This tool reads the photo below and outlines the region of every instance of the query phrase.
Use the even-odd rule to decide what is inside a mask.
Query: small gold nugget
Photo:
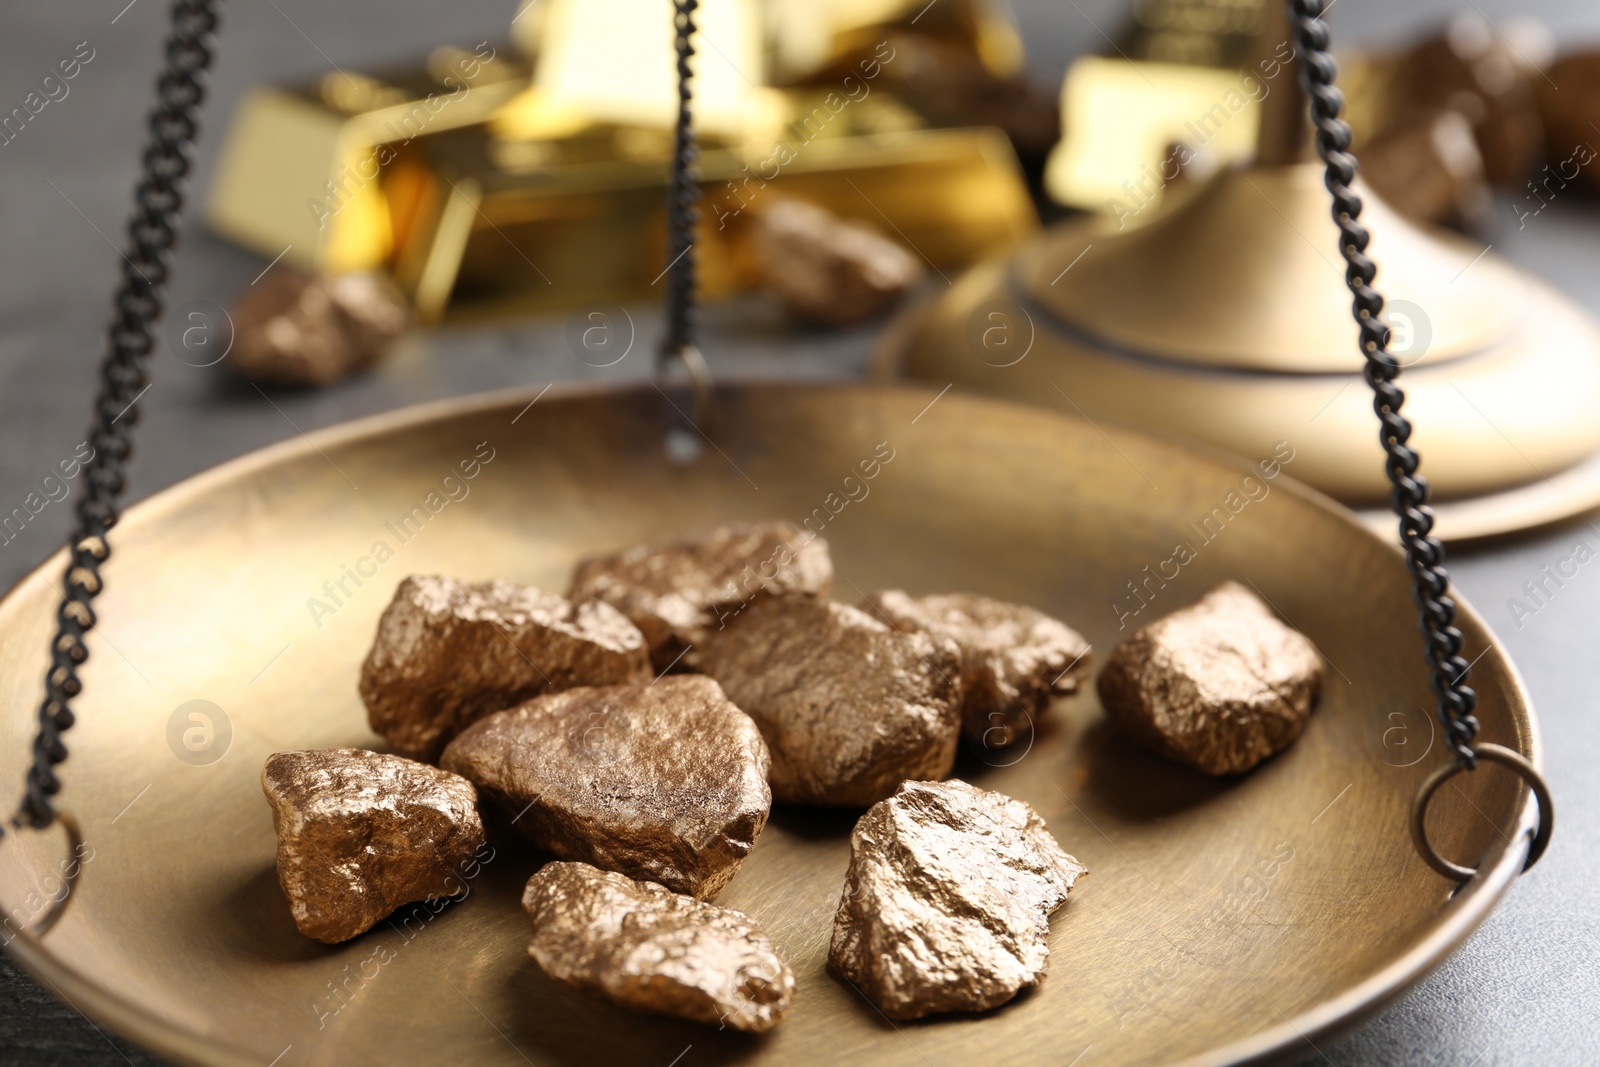
[[[791,969],[756,922],[740,912],[694,900],[655,885],[575,862],[553,862],[540,869],[527,883],[522,902],[534,925],[528,953],[550,977],[629,1008],[752,1032],[767,1031],[781,1020],[791,1004],[795,984]]]
[[[253,381],[294,387],[329,385],[373,365],[409,325],[410,313],[393,283],[376,274],[362,273],[308,277],[281,267],[269,272],[248,290],[232,310],[235,340],[225,365],[238,374]]]
[[[891,1019],[914,1019],[937,1013],[986,1010],[1011,1000],[1021,989],[1037,985],[1048,972],[1048,916],[1064,904],[1073,885],[1088,870],[1060,847],[1029,804],[952,779],[945,782],[907,782],[896,795],[873,806],[858,822],[851,838],[851,859],[829,951],[829,969],[848,980]]]
[[[648,680],[651,672],[643,637],[626,618],[605,603],[574,604],[557,595],[498,579],[487,583],[463,583],[447,577],[413,576],[404,579],[381,619],[374,645],[363,666],[359,688],[373,729],[405,756],[433,762],[447,742],[472,721],[547,691]]]
[[[772,202],[757,214],[752,240],[766,290],[797,315],[836,326],[850,325],[882,312],[923,279],[925,272],[922,262],[905,247],[859,222],[842,219],[826,209],[798,200],[785,199]]]
[[[702,898],[712,897],[731,880],[763,829],[770,809],[769,753],[754,723],[727,699],[715,680],[676,674],[646,685],[582,688],[544,696],[476,722],[446,747],[440,765],[471,780],[536,844],[562,858],[580,860]]]
[[[655,669],[662,672],[672,666],[693,667],[708,639],[752,603],[771,598],[825,596],[832,583],[832,567],[826,540],[795,532],[787,523],[763,523],[722,525],[704,536],[665,545],[639,546],[579,563],[569,595],[574,600],[602,600],[616,607],[639,627],[649,644]]]
[[[959,654],[953,641],[941,635],[897,632],[857,608],[807,597],[757,602],[708,644],[701,666],[759,726],[772,755],[771,786],[779,801],[834,806],[866,806],[890,796],[903,780],[941,778],[953,767],[960,729],[961,706]]]
[[[1300,735],[1313,708],[1323,675],[1323,660],[1310,640],[1279,621],[1265,602],[1238,583],[1226,581],[1194,604],[1145,626],[1116,647],[1098,681],[1099,697],[1109,717],[1130,735],[1163,756],[1213,775],[1241,774],[1289,745]]]
[[[1052,697],[1076,693],[1091,663],[1088,641],[1064,624],[1032,608],[973,594],[961,593],[914,598],[899,590],[884,590],[868,596],[868,611],[898,629],[942,633],[955,641],[961,652],[964,699],[964,730],[970,742],[986,749],[1001,749],[1028,735],[1033,717],[1046,710]]]
[[[460,894],[465,888],[464,874],[486,842],[472,783],[454,774],[396,756],[355,749],[279,752],[268,758],[261,777],[262,789],[272,806],[278,841],[277,870],[296,925],[304,936],[335,944],[361,934],[402,904]]]

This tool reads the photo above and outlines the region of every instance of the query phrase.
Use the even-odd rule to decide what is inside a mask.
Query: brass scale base
[[[179,1062],[216,1064],[551,1063],[1064,1064],[1092,1049],[1084,1064],[1221,1064],[1300,1056],[1419,979],[1487,916],[1521,868],[1535,812],[1517,780],[1493,770],[1457,778],[1433,807],[1433,837],[1447,855],[1483,866],[1459,893],[1418,859],[1406,832],[1409,806],[1422,778],[1445,758],[1432,726],[1405,566],[1396,550],[1320,496],[1280,474],[1221,537],[1202,541],[1191,525],[1255,477],[1246,461],[1034,408],[911,386],[721,388],[716,446],[683,467],[663,455],[669,412],[654,389],[557,389],[530,408],[532,392],[441,403],[335,428],[225,464],[134,507],[119,525],[63,791],[90,851],[70,909],[44,941],[18,935],[7,951],[86,1014]],[[395,584],[408,572],[501,577],[561,590],[580,555],[736,520],[775,516],[808,523],[831,542],[842,600],[879,587],[975,591],[1036,605],[1083,630],[1101,661],[1118,640],[1133,581],[1188,541],[1195,552],[1132,622],[1180,607],[1226,577],[1248,580],[1328,658],[1327,690],[1305,735],[1287,752],[1238,780],[1211,780],[1159,760],[1108,729],[1092,691],[1057,703],[1023,751],[963,755],[957,775],[1029,801],[1091,873],[1051,924],[1051,973],[1039,989],[985,1015],[893,1026],[823,968],[855,812],[779,809],[722,902],[758,917],[794,966],[800,985],[790,1018],[764,1039],[621,1011],[549,981],[524,953],[529,928],[516,898],[539,859],[504,835],[464,901],[327,948],[297,935],[275,878],[273,825],[257,781],[264,759],[278,749],[377,744],[354,690],[359,666]],[[58,554],[0,601],[0,781],[17,781],[29,742],[62,559]],[[1467,607],[1462,621],[1486,739],[1540,760],[1537,724],[1514,668],[1481,619]],[[0,885],[10,935],[58,884],[60,837],[54,833],[10,835]],[[491,453],[469,490],[404,539],[391,528],[486,444]],[[177,708],[196,699],[217,705],[210,748],[184,749]],[[307,606],[349,567],[368,575],[330,615]],[[893,451],[873,480],[844,483],[882,443]]]
[[[1250,458],[1269,455],[1280,440],[1295,448],[1294,476],[1365,513],[1372,527],[1392,536],[1394,527],[1372,413],[1320,167],[1317,163],[1227,169],[1202,187],[1175,185],[1165,199],[1122,226],[1096,215],[1053,227],[1009,258],[981,265],[886,335],[880,370],[1049,405],[1088,417],[1183,435]],[[1600,334],[1590,318],[1554,290],[1467,241],[1410,224],[1366,191],[1364,213],[1398,355],[1407,365],[1401,379],[1425,472],[1434,486],[1439,535],[1457,542],[1539,525],[1600,507]]]

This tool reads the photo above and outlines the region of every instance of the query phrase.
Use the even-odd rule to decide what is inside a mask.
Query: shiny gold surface
[[[756,917],[794,967],[799,989],[788,1019],[763,1039],[622,1013],[557,986],[528,961],[519,893],[537,861],[503,833],[463,903],[330,949],[298,936],[276,882],[271,817],[255,781],[273,750],[375,743],[354,688],[362,658],[395,583],[412,571],[506,578],[560,590],[579,557],[731,521],[778,517],[807,523],[831,542],[841,597],[880,587],[972,591],[1030,604],[1068,621],[1102,651],[1117,641],[1115,604],[1250,473],[1246,464],[1035,409],[915,388],[724,388],[716,444],[689,467],[670,466],[660,445],[671,414],[654,389],[532,392],[452,402],[319,433],[225,465],[135,507],[118,527],[62,795],[91,847],[72,907],[44,943],[21,936],[9,950],[90,1016],[182,1062],[261,1064],[669,1062],[694,1045],[684,1063],[1065,1064],[1089,1045],[1096,1064],[1226,1063],[1293,1054],[1393,995],[1446,954],[1490,911],[1520,866],[1533,816],[1516,781],[1493,767],[1458,779],[1436,798],[1429,825],[1443,853],[1486,872],[1458,896],[1413,853],[1406,821],[1416,786],[1442,759],[1401,556],[1320,499],[1280,476],[1154,595],[1152,613],[1179,607],[1226,577],[1247,579],[1329,659],[1328,692],[1297,745],[1240,780],[1209,781],[1161,762],[1109,731],[1089,691],[1043,715],[1026,754],[962,758],[959,775],[1033,804],[1062,845],[1094,872],[1051,926],[1051,975],[1036,992],[990,1014],[889,1027],[856,993],[823,972],[854,816],[779,808],[721,902]],[[62,561],[56,557],[0,603],[0,782],[20,778]],[[1514,668],[1470,609],[1462,622],[1486,739],[1538,757],[1537,730]],[[0,897],[13,928],[44,909],[61,859],[58,833],[7,838]],[[442,481],[485,440],[495,451],[472,481]],[[844,481],[883,441],[894,451],[871,482]],[[213,701],[211,748],[192,735],[192,700]],[[387,524],[438,505],[429,519],[402,539]]]
[[[1114,649],[1099,676],[1096,689],[1108,718],[1152,751],[1176,762],[1216,776],[1239,775],[1292,745],[1304,729],[1324,688],[1326,664],[1308,638],[1284,624],[1257,594],[1236,581],[1226,581],[1186,607],[1146,624]]]
[[[1219,166],[1250,159],[1257,140],[1261,111],[1240,71],[1167,62],[1133,62],[1113,57],[1086,55],[1074,60],[1066,72],[1061,93],[1062,137],[1050,154],[1044,180],[1046,190],[1056,202],[1091,211],[1140,210],[1140,203],[1163,197],[1162,185],[1176,178],[1173,146],[1177,142],[1198,150],[1203,143],[1205,157]]]
[[[535,66],[534,84],[552,108],[582,116],[586,120],[669,130],[676,120],[677,100],[673,26],[662,11],[642,7],[636,0],[549,0],[540,25],[539,59]],[[695,12],[694,57],[689,61],[694,80],[694,118],[698,131],[738,136],[759,108],[759,86],[768,83],[763,62],[761,12],[755,0],[705,0]]]
[[[909,781],[862,816],[851,833],[851,859],[834,924],[829,956],[830,971],[848,980],[888,1018],[901,1021],[959,1012],[981,1012],[1008,1003],[1022,990],[1036,987],[1049,974],[1049,917],[1067,903],[1070,890],[1087,869],[1063,849],[1031,804],[957,780]]]
[[[1174,205],[1121,232],[1103,218],[1078,219],[1052,228],[1007,262],[994,261],[969,271],[886,355],[886,364],[925,381],[956,384],[1192,437],[1249,457],[1269,454],[1277,441],[1290,441],[1299,453],[1292,474],[1350,504],[1381,505],[1388,493],[1341,267],[1336,260],[1337,236],[1315,166],[1231,170]],[[1414,228],[1367,196],[1380,289],[1386,293],[1416,441],[1438,498],[1447,504],[1556,478],[1600,450],[1600,336],[1589,318],[1551,288],[1462,242]],[[1549,512],[1536,501],[1534,510],[1498,509],[1492,531],[1474,522],[1474,534],[1515,529]],[[1018,341],[1007,356],[981,349],[979,321],[1004,325]],[[1593,494],[1562,491],[1563,515],[1592,504]]]
[[[666,1014],[753,1032],[765,1031],[781,1020],[793,1000],[794,974],[758,925],[744,914],[671,892],[658,884],[573,862],[555,862],[542,867],[527,885],[522,901],[534,927],[528,953],[549,976],[642,1012]]]
[[[206,222],[216,232],[256,252],[308,270],[353,271],[379,268],[392,251],[394,234],[380,179],[398,147],[424,135],[483,121],[522,87],[528,73],[521,61],[485,42],[473,50],[442,46],[412,68],[369,75],[353,71],[330,72],[317,85],[306,87],[257,86],[243,99],[231,121],[205,202]]]
[[[418,207],[397,252],[396,274],[424,321],[568,308],[586,301],[638,298],[652,293],[666,259],[663,249],[667,170],[664,155],[625,159],[608,150],[600,159],[579,159],[579,145],[567,144],[560,162],[508,167],[496,144],[470,132],[433,137],[417,147]],[[804,139],[791,134],[787,165],[763,164],[734,148],[703,147],[697,166],[702,192],[697,248],[702,294],[715,297],[754,285],[760,277],[746,234],[756,213],[781,196],[803,199],[905,241],[937,268],[953,269],[1010,247],[1037,229],[1037,217],[1015,154],[1003,134],[991,129],[955,129]]]

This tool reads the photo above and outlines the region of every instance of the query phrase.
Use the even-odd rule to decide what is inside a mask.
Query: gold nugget
[[[1197,603],[1145,626],[1116,648],[1097,682],[1101,701],[1109,717],[1127,733],[1161,755],[1213,775],[1241,774],[1291,744],[1301,733],[1312,710],[1323,677],[1323,660],[1310,640],[1279,621],[1268,606],[1246,588],[1232,581],[1219,585]]]
[[[868,611],[900,630],[946,634],[961,649],[961,677],[964,694],[964,730],[969,741],[985,750],[1003,748],[1030,734],[1033,718],[1047,709],[1053,697],[1075,693],[1090,667],[1089,642],[1061,622],[1034,609],[973,594],[956,593],[915,598],[895,589],[873,592],[867,599]]]
[[[543,696],[475,723],[446,747],[440,765],[475,782],[532,842],[562,858],[580,860],[701,898],[711,898],[730,881],[758,838],[769,813],[768,751],[753,721],[730,702],[715,681],[699,676],[667,676],[649,684],[577,689]]]
[[[859,609],[808,597],[756,602],[711,641],[701,666],[759,726],[772,754],[771,784],[775,800],[833,806],[866,806],[890,796],[903,780],[943,778],[954,763],[961,721],[960,662],[955,643],[942,635],[897,632]]]
[[[225,366],[251,381],[287,386],[323,386],[342,380],[376,363],[409,325],[410,313],[393,283],[376,274],[360,273],[310,277],[279,267],[250,287],[233,308],[234,342]]]
[[[1070,890],[1087,869],[1061,848],[1029,804],[954,780],[945,782],[907,782],[895,796],[873,806],[858,822],[851,838],[851,859],[829,951],[829,968],[855,986],[891,1019],[914,1019],[937,1013],[986,1010],[1011,1000],[1021,989],[1037,985],[1048,971],[1048,917],[1066,902]]]
[[[757,923],[743,913],[709,904],[581,863],[555,862],[542,867],[527,883],[522,902],[534,925],[528,953],[552,978],[635,1010],[663,1014],[750,1032],[766,1031],[782,1020],[794,996],[794,974]]]
[[[647,680],[652,676],[643,637],[629,621],[605,603],[573,604],[562,597],[498,579],[487,583],[467,583],[444,577],[410,576],[403,581],[381,619],[373,648],[363,665],[359,688],[372,727],[405,756],[431,761],[460,730],[477,719],[548,691]]]
[[[307,937],[335,944],[361,934],[402,904],[460,894],[466,887],[464,876],[486,841],[472,783],[454,774],[400,757],[355,749],[275,753],[267,760],[260,781],[271,806],[278,839],[277,870],[297,928]]]
[[[832,584],[832,566],[826,541],[779,522],[723,525],[702,536],[664,545],[639,546],[579,563],[569,595],[574,600],[601,600],[615,606],[644,632],[656,670],[695,666],[709,636],[753,603],[772,598],[824,596]]]
[[[926,272],[921,261],[902,246],[860,222],[841,219],[825,209],[799,200],[781,199],[766,206],[756,217],[753,242],[765,289],[798,316],[841,327],[865,320],[887,309],[921,281]]]

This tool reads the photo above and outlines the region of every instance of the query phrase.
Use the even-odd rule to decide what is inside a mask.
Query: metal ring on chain
[[[165,64],[157,85],[158,100],[148,119],[149,132],[121,272],[89,437],[94,452],[83,471],[84,494],[79,498],[57,621],[24,796],[13,825],[44,829],[61,817],[51,798],[61,790],[55,768],[68,757],[62,736],[75,722],[70,702],[83,690],[78,671],[89,655],[85,638],[96,622],[92,604],[104,584],[99,570],[112,551],[106,537],[119,518],[126,464],[132,454],[131,429],[139,414],[133,406],[149,383],[147,372],[183,202],[183,182],[191,169],[199,106],[205,94],[202,76],[212,58],[211,38],[217,23],[216,0],[175,0],[171,9],[171,29],[164,45]]]
[[[1325,0],[1284,0],[1300,56],[1302,85],[1308,94],[1318,156],[1325,165],[1325,183],[1332,197],[1332,216],[1340,231],[1340,249],[1365,363],[1364,376],[1373,393],[1387,475],[1392,486],[1391,505],[1398,518],[1400,540],[1411,575],[1438,714],[1448,743],[1460,762],[1429,779],[1432,787],[1459,769],[1475,770],[1480,752],[1472,745],[1480,725],[1474,713],[1477,695],[1467,683],[1470,664],[1463,654],[1463,635],[1456,626],[1456,604],[1451,596],[1442,543],[1432,532],[1434,521],[1427,479],[1419,473],[1420,456],[1408,443],[1413,427],[1402,414],[1405,394],[1396,383],[1402,367],[1388,351],[1390,328],[1382,321],[1384,298],[1373,286],[1378,267],[1366,253],[1370,234],[1360,222],[1362,199],[1353,187],[1359,170],[1356,157],[1350,152],[1351,128],[1341,117],[1344,99],[1336,84],[1337,66],[1330,52]],[[1426,784],[1415,805],[1414,839],[1431,866],[1452,878],[1467,870],[1442,860],[1416,829],[1431,792]],[[1515,765],[1540,795],[1542,827],[1553,826],[1553,807],[1542,778],[1525,760]]]
[[[82,871],[80,853],[83,840],[81,830],[75,818],[65,811],[55,810],[54,821],[62,825],[67,841],[67,863],[62,867],[63,877],[63,891],[61,897],[52,899],[48,908],[33,921],[30,927],[25,927],[24,932],[36,939],[41,938],[49,932],[63,915],[72,897],[78,879]]]
[[[1343,95],[1336,86],[1337,66],[1330,52],[1324,0],[1287,0],[1287,12],[1302,61],[1302,83],[1309,97],[1317,151],[1326,168],[1325,183],[1332,196],[1332,216],[1340,231],[1340,251],[1347,265],[1345,273],[1365,364],[1365,377],[1374,394],[1374,409],[1381,423],[1380,442],[1386,455],[1386,471],[1393,488],[1390,502],[1399,520],[1400,539],[1412,577],[1432,682],[1448,745],[1469,767],[1476,764],[1471,742],[1478,731],[1475,691],[1466,684],[1470,663],[1462,653],[1464,637],[1455,625],[1456,605],[1450,595],[1442,542],[1431,533],[1435,519],[1428,503],[1429,483],[1419,472],[1420,456],[1408,443],[1413,428],[1401,412],[1406,397],[1396,382],[1402,370],[1398,361],[1387,351],[1391,330],[1382,320],[1384,298],[1373,286],[1378,267],[1366,253],[1370,234],[1360,222],[1363,201],[1353,187],[1358,171],[1357,157],[1350,153],[1351,129],[1342,119]]]
[[[1554,820],[1553,801],[1545,779],[1535,766],[1518,752],[1500,745],[1481,743],[1474,749],[1479,759],[1497,763],[1510,768],[1528,785],[1537,801],[1538,819],[1522,870],[1529,870],[1544,854],[1553,832]],[[1446,877],[1465,883],[1477,875],[1477,870],[1457,864],[1443,857],[1429,839],[1426,826],[1426,814],[1433,795],[1446,782],[1469,767],[1463,761],[1458,760],[1435,770],[1419,790],[1412,809],[1410,827],[1415,846],[1426,862],[1435,870]]]

